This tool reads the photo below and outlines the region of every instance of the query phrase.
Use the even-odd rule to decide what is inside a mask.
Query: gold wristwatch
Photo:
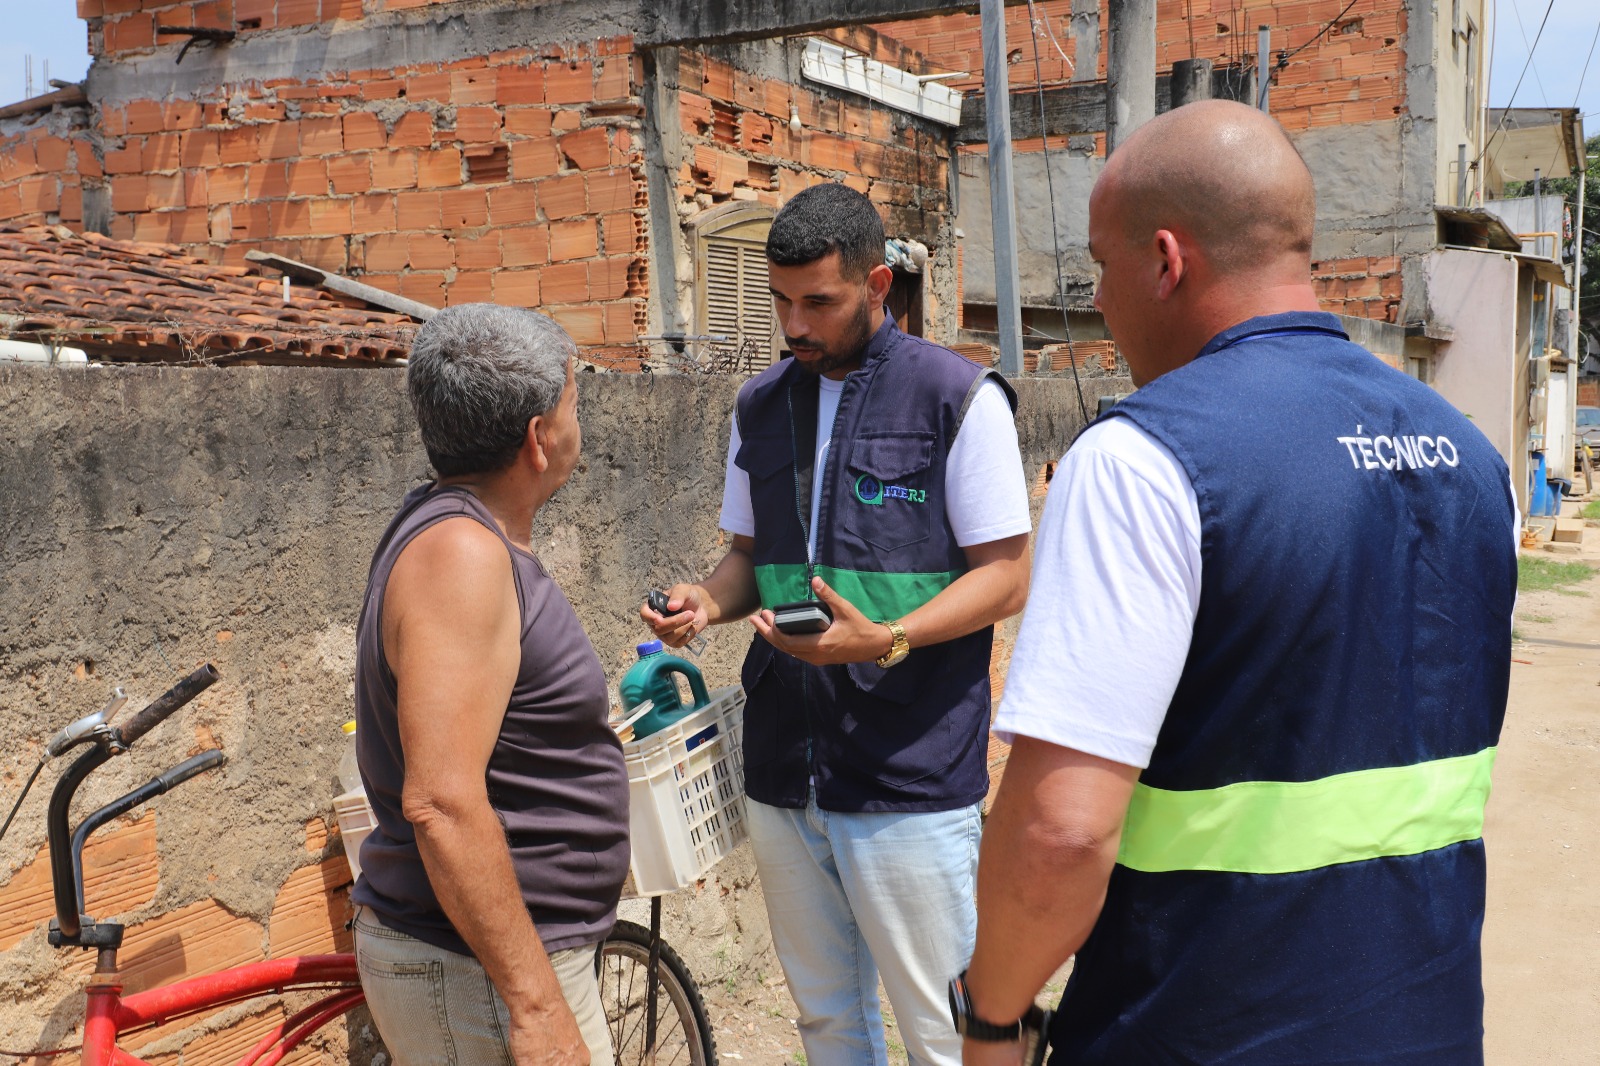
[[[888,668],[896,665],[906,658],[909,653],[910,648],[905,631],[898,621],[886,620],[880,623],[890,630],[892,637],[892,643],[889,652],[875,661],[880,668]]]

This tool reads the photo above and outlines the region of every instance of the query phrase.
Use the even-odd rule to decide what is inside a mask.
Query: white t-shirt
[[[944,482],[946,518],[960,547],[969,547],[1027,533],[1031,530],[1028,496],[1012,410],[997,382],[986,380],[973,398],[948,455]],[[737,535],[754,536],[755,526],[747,473],[733,463],[742,439],[735,416],[727,456],[724,495],[719,523],[722,529]],[[823,470],[843,382],[820,378],[816,470]],[[815,554],[816,521],[823,479],[815,476],[812,485],[810,547]]]
[[[1188,655],[1201,591],[1201,524],[1196,496],[1187,473],[1169,450],[1126,418],[1113,418],[1089,428],[1062,459],[1052,480],[1035,544],[1030,597],[1018,635],[994,732],[1008,743],[1020,734],[1138,768],[1146,768]],[[1512,535],[1520,540],[1520,518],[1512,504]],[[1128,661],[1129,649],[1139,649],[1137,662]]]

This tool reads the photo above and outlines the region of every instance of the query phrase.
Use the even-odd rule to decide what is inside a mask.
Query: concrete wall
[[[1477,200],[1482,183],[1479,170],[1470,168],[1482,150],[1483,108],[1488,95],[1485,56],[1489,24],[1484,0],[1455,0],[1451,5],[1440,4],[1431,41],[1435,74],[1437,127],[1435,203],[1460,206],[1457,163],[1459,146],[1465,144],[1468,164],[1466,204]],[[1466,35],[1472,29],[1471,61]],[[1472,105],[1468,106],[1468,82],[1473,90]],[[1459,10],[1458,16],[1452,25],[1452,13]]]
[[[1527,514],[1527,351],[1523,319],[1527,284],[1519,285],[1517,261],[1502,253],[1445,249],[1432,253],[1426,261],[1426,279],[1438,325],[1452,334],[1452,339],[1438,346],[1432,372],[1432,385],[1483,432],[1510,467],[1521,513]]]
[[[230,763],[101,831],[102,844],[91,849],[87,895],[91,914],[127,923],[130,989],[276,954],[346,950],[348,871],[329,821],[343,722],[351,716],[354,622],[371,550],[403,492],[426,476],[399,372],[379,370],[118,368],[62,370],[0,366],[0,567],[0,791],[9,804],[55,728],[97,707],[118,683],[139,703],[203,660],[217,664],[223,681],[90,780],[78,809],[87,812],[202,747],[222,746]],[[583,375],[583,465],[536,521],[535,547],[577,607],[613,682],[622,673],[642,632],[634,612],[648,585],[701,575],[723,552],[715,522],[735,379],[711,377]],[[0,1048],[49,1048],[73,1043],[90,956],[59,956],[44,943],[51,907],[43,848],[45,803],[59,767],[49,768],[0,847]],[[670,897],[667,933],[711,991],[775,970],[759,892],[743,850],[703,886]],[[1041,466],[1059,456],[1080,425],[1068,381],[1022,381],[1019,422],[1028,476],[1042,489]],[[159,1031],[145,1054],[169,1053],[199,1032],[184,1062],[234,1061],[243,1041],[283,1016],[280,1009],[232,1007],[180,1035]],[[700,664],[712,684],[732,683],[748,637],[734,625],[718,632]],[[1090,381],[1090,410],[1099,391],[1126,387],[1125,380]],[[343,1032],[325,1052],[327,1062],[346,1060]],[[358,1021],[355,1061],[367,1061]]]

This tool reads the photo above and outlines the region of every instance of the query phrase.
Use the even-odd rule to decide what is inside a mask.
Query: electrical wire
[[[0,839],[3,839],[31,788],[48,760],[48,756],[41,759],[28,778],[18,799],[6,819],[4,825],[0,825]]]
[[[1530,57],[1534,46],[1529,44],[1525,29],[1520,16],[1520,9],[1516,0],[1512,0],[1511,5],[1516,22],[1525,47],[1529,49]],[[1549,107],[1549,94],[1542,84],[1539,68],[1534,66],[1533,71],[1535,82],[1539,89],[1541,106]]]
[[[1291,52],[1280,53],[1276,66],[1280,69],[1287,65],[1288,61],[1315,42],[1337,25],[1354,6],[1357,0],[1350,0],[1342,10],[1309,40]]]
[[[1514,104],[1516,96],[1532,62],[1534,53],[1553,7],[1554,0],[1549,0],[1546,11],[1530,48],[1527,59],[1505,107],[1502,111],[1500,120],[1495,129],[1484,141],[1483,147],[1473,165],[1475,169],[1485,158],[1492,140],[1504,127],[1505,122]]]
[[[1600,21],[1597,21],[1596,33],[1592,39],[1591,44],[1578,84],[1574,97],[1573,108],[1577,108],[1581,94],[1582,86],[1586,78],[1586,74],[1594,53],[1596,43],[1600,41]]]

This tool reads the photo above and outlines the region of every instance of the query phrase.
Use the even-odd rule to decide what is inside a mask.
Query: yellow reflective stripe
[[[1495,747],[1474,754],[1411,765],[1350,772],[1307,782],[1242,782],[1207,790],[1170,791],[1137,784],[1130,804],[1117,862],[1143,872],[1202,871],[1273,874],[1293,872],[1382,857],[1417,854],[1481,837]]]

